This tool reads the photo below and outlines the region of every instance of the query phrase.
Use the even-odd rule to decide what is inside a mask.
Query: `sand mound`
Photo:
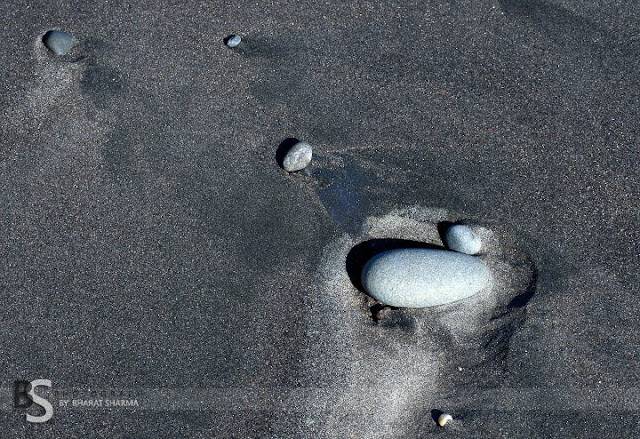
[[[509,347],[510,338],[526,320],[526,303],[535,291],[535,269],[523,250],[509,247],[508,233],[484,224],[471,223],[485,244],[481,257],[493,273],[490,286],[477,295],[463,301],[429,309],[398,309],[379,322],[372,318],[370,307],[376,302],[364,294],[358,282],[358,271],[367,258],[378,252],[404,246],[441,246],[440,233],[445,223],[462,219],[445,210],[415,207],[410,209],[396,210],[380,217],[368,217],[357,236],[343,235],[325,248],[317,276],[317,294],[311,298],[307,337],[315,342],[306,359],[306,368],[313,376],[308,385],[315,386],[307,404],[306,426],[323,437],[358,437],[379,437],[381,431],[394,432],[389,437],[412,437],[435,426],[430,415],[431,410],[447,404],[447,395],[454,395],[457,388],[499,370],[501,362]],[[449,404],[446,410],[456,410],[455,404]]]

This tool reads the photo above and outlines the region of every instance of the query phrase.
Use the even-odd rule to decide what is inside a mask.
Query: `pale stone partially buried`
[[[226,40],[226,45],[230,48],[234,48],[240,45],[240,44],[242,40],[241,36],[237,35],[230,35]]]
[[[57,55],[61,56],[66,55],[72,46],[72,34],[65,32],[56,30],[52,30],[47,32],[42,39],[43,43],[46,47]]]
[[[312,148],[307,142],[299,141],[289,149],[283,160],[283,168],[288,172],[293,172],[301,170],[307,167],[310,163],[312,159]]]
[[[441,427],[447,426],[446,425],[449,423],[453,421],[453,419],[451,415],[444,413],[443,413],[438,417],[437,422]]]
[[[481,239],[470,227],[460,224],[456,224],[448,228],[445,233],[444,240],[447,247],[452,250],[470,255],[474,255],[480,252],[482,245]]]
[[[488,268],[481,260],[475,257],[451,251],[432,249],[400,249],[387,251],[377,255],[367,262],[362,272],[362,284],[369,295],[379,301],[389,306],[413,308],[431,307],[455,302],[469,297],[477,293],[487,285],[490,275]]]

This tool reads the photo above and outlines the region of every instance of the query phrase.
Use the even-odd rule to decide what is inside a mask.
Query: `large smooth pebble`
[[[455,251],[471,255],[479,253],[482,247],[482,243],[480,238],[469,226],[458,224],[450,227],[446,230],[444,238],[445,243],[448,248]]]
[[[490,275],[489,270],[483,262],[475,257],[445,250],[427,249],[401,249],[387,251],[377,255],[367,262],[362,272],[362,284],[369,295],[387,305],[399,307],[416,308],[430,307],[446,304],[470,297],[480,291],[487,285]]]
[[[286,154],[283,160],[283,167],[286,171],[291,172],[299,171],[307,167],[310,163],[312,159],[312,148],[307,142],[301,141],[295,144]]]
[[[50,50],[59,56],[66,55],[72,46],[72,35],[66,32],[54,30],[48,32],[43,36],[42,40],[45,46]]]

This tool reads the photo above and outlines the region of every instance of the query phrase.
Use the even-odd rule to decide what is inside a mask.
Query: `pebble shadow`
[[[445,243],[445,236],[446,232],[449,228],[455,224],[455,223],[448,221],[442,221],[437,224],[437,229],[441,242]]]
[[[362,270],[367,262],[373,257],[382,252],[395,249],[408,248],[444,249],[444,247],[417,241],[401,239],[372,239],[360,243],[353,247],[346,257],[346,269],[349,277],[353,285],[360,291],[367,294],[361,282],[361,276]]]
[[[283,169],[283,162],[286,155],[293,146],[299,142],[299,140],[295,138],[287,138],[281,142],[278,148],[277,147],[275,158],[278,165]]]
[[[528,284],[523,293],[516,296],[511,300],[508,306],[509,309],[517,309],[525,307],[533,297],[536,292],[536,287],[538,280],[538,270],[536,266],[531,261],[531,276]]]
[[[435,424],[436,423],[437,425],[439,417],[444,414],[444,412],[438,409],[432,409],[431,412],[431,417]]]

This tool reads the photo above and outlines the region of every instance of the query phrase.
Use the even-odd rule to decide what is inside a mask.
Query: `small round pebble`
[[[381,320],[388,316],[391,312],[392,311],[391,307],[387,306],[384,306],[384,307],[378,310],[375,314],[376,319]]]
[[[46,47],[57,55],[61,56],[66,55],[72,46],[72,34],[65,32],[56,30],[52,30],[47,32],[42,39],[43,42]]]
[[[438,418],[438,420],[437,421],[440,426],[443,427],[453,420],[452,416],[450,414],[442,413]]]
[[[470,255],[475,255],[479,253],[482,247],[482,242],[478,235],[469,227],[465,225],[458,224],[450,227],[447,230],[444,237],[445,243],[448,248],[454,251]]]
[[[283,168],[288,172],[293,172],[301,170],[307,167],[310,163],[312,159],[312,147],[306,142],[300,141],[293,146],[286,154],[283,160]]]
[[[240,44],[242,40],[240,36],[238,35],[232,35],[227,38],[226,45],[230,48],[234,48],[240,45]]]

